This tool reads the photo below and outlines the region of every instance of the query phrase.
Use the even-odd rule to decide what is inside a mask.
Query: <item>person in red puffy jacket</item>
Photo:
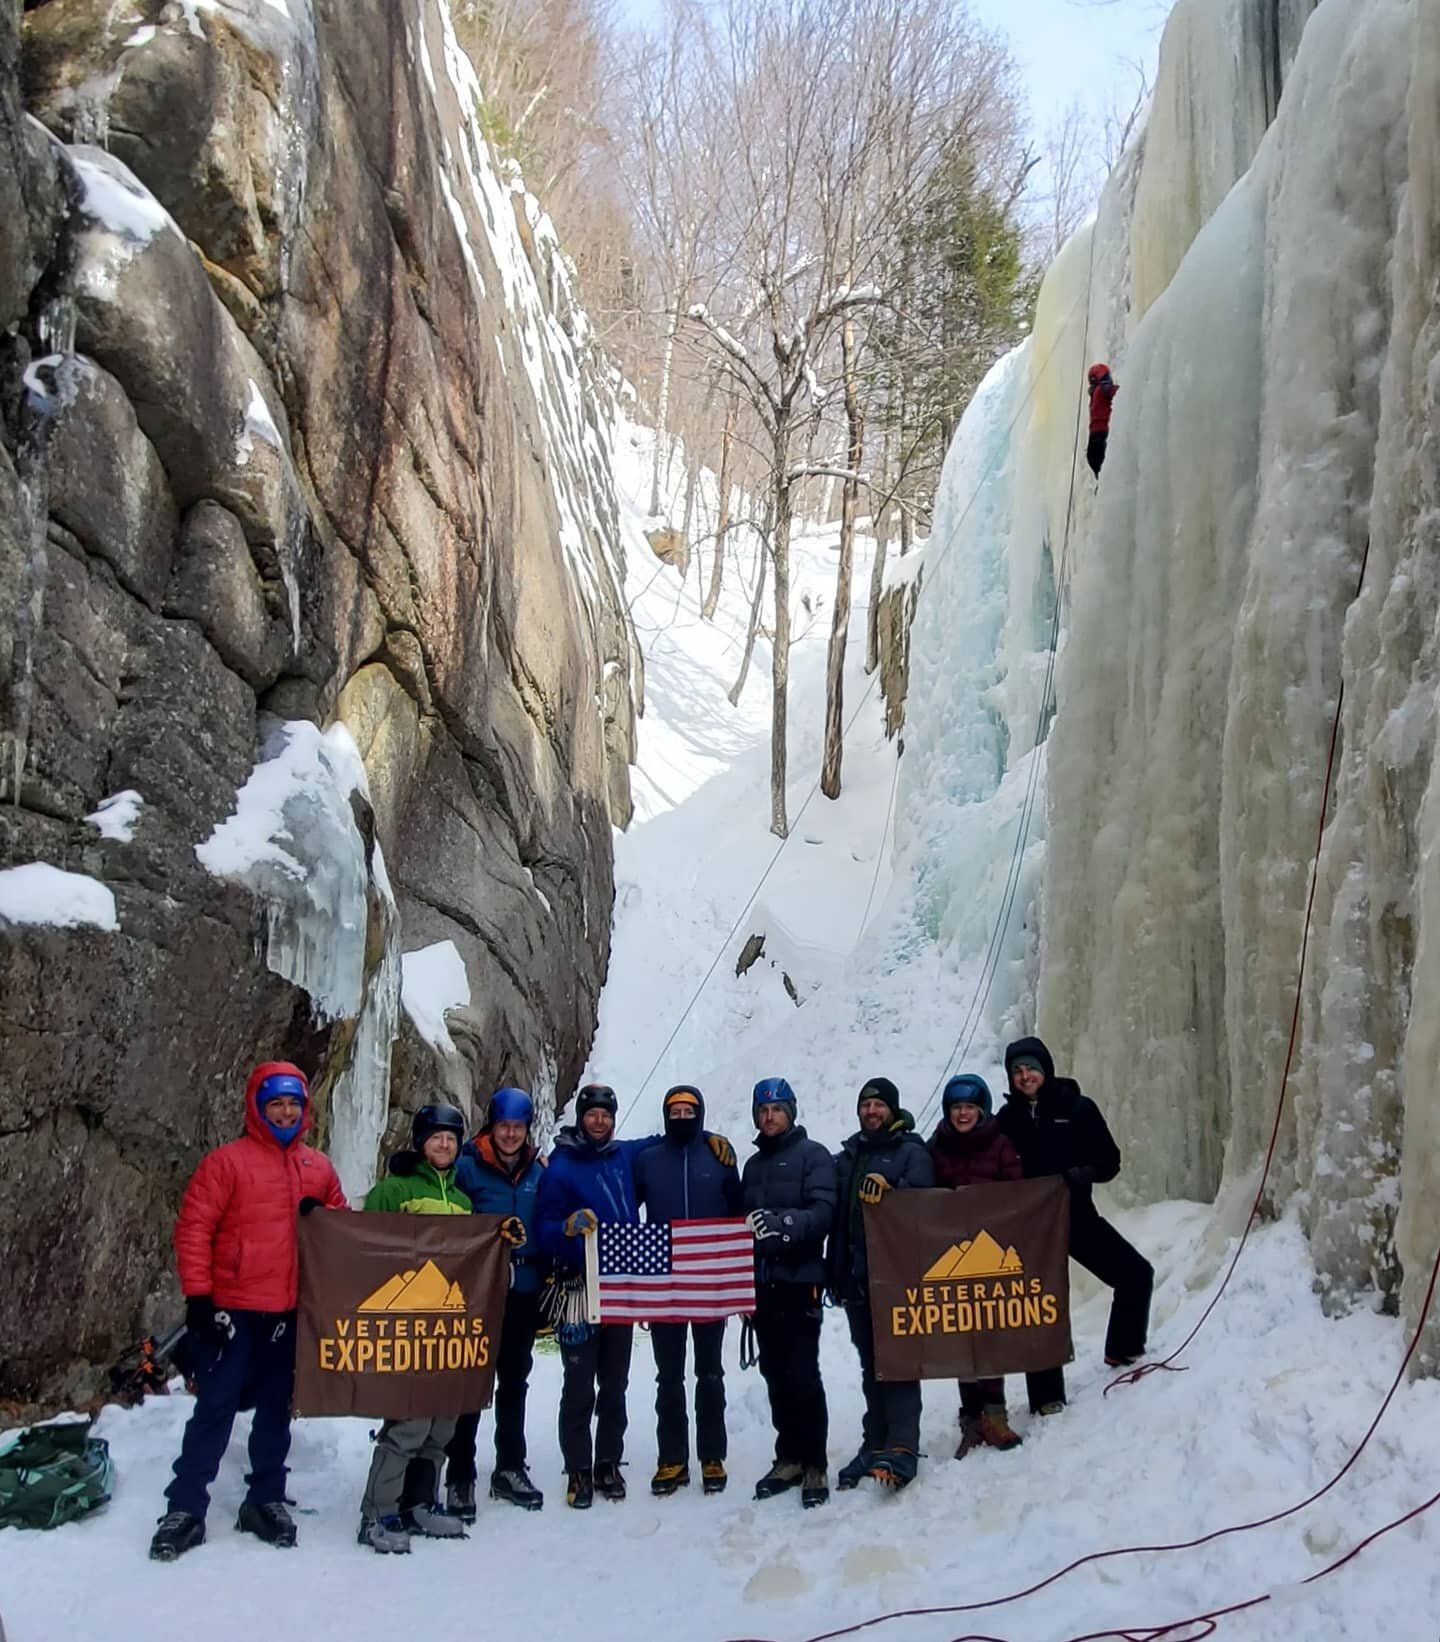
[[[295,1352],[295,1313],[298,1286],[296,1216],[315,1207],[348,1208],[332,1163],[300,1139],[310,1122],[309,1088],[303,1073],[290,1063],[268,1062],[257,1066],[246,1083],[244,1136],[205,1155],[186,1188],[174,1234],[181,1288],[186,1299],[187,1357],[197,1397],[167,1493],[168,1507],[151,1542],[150,1557],[168,1562],[204,1541],[209,1494],[239,1409],[254,1406],[248,1485],[236,1526],[273,1545],[294,1546],[297,1532],[284,1504]]]
[[[1098,480],[1105,459],[1114,398],[1119,390],[1107,364],[1097,362],[1088,369],[1088,389],[1090,413],[1089,436],[1086,453],[1087,463]]]

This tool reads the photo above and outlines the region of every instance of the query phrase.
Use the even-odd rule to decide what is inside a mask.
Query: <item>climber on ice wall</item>
[[[1098,480],[1105,458],[1113,401],[1119,387],[1106,364],[1097,362],[1088,369],[1088,389],[1090,409],[1089,436],[1086,452],[1087,463]]]

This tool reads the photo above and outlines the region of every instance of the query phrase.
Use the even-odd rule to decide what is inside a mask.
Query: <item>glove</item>
[[[781,1232],[781,1218],[777,1210],[759,1209],[751,1212],[746,1218],[746,1222],[755,1240],[760,1241],[772,1236],[778,1236]]]
[[[197,1343],[207,1343],[219,1351],[234,1339],[235,1327],[228,1311],[216,1308],[210,1295],[186,1297],[186,1329]]]
[[[725,1168],[735,1167],[736,1162],[736,1154],[732,1145],[725,1136],[717,1134],[708,1134],[706,1138],[706,1143],[718,1162]]]
[[[302,1217],[307,1216],[314,1211],[324,1207],[321,1200],[313,1196],[304,1196],[298,1204],[298,1214]]]
[[[563,1228],[564,1234],[569,1237],[593,1235],[598,1225],[597,1216],[588,1208],[583,1208],[574,1212],[565,1220]]]
[[[861,1203],[871,1205],[878,1204],[885,1194],[891,1190],[891,1183],[881,1175],[871,1172],[862,1179],[857,1195]]]
[[[1082,1165],[1065,1169],[1063,1177],[1072,1188],[1093,1185],[1095,1178],[1095,1168]]]
[[[415,1172],[419,1159],[416,1153],[410,1150],[401,1150],[392,1155],[389,1161],[388,1168],[390,1174],[395,1176],[406,1177],[412,1176]]]
[[[518,1248],[527,1240],[527,1234],[524,1222],[518,1215],[509,1215],[502,1220],[498,1229],[500,1237],[512,1248]]]

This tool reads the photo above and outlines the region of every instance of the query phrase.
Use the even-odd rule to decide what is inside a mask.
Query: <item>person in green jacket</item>
[[[380,1553],[408,1553],[411,1532],[438,1538],[466,1538],[462,1521],[437,1503],[438,1481],[455,1422],[454,1417],[385,1421],[375,1441],[375,1450],[362,1503],[358,1540]],[[416,1156],[412,1170],[402,1175],[392,1174],[372,1187],[364,1201],[364,1210],[426,1214],[469,1214],[473,1210],[468,1196],[455,1185],[455,1166],[465,1134],[464,1115],[454,1106],[439,1104],[423,1106],[414,1116],[411,1139]],[[417,1474],[428,1478],[429,1487],[422,1490],[423,1501],[402,1512],[402,1499],[407,1491],[407,1470],[412,1491]],[[508,1222],[501,1225],[501,1235],[513,1245],[524,1240],[524,1227],[516,1220],[518,1236]]]

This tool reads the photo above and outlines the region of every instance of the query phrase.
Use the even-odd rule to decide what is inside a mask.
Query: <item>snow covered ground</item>
[[[1011,1380],[1012,1412],[1025,1447],[954,1462],[956,1395],[945,1383],[927,1385],[920,1478],[898,1499],[865,1487],[806,1514],[793,1496],[757,1505],[750,1490],[772,1456],[763,1382],[738,1368],[738,1329],[729,1331],[730,1492],[653,1502],[645,1486],[655,1458],[649,1341],[637,1335],[630,1404],[630,1500],[573,1517],[566,1509],[555,1425],[559,1358],[538,1357],[531,1393],[531,1467],[548,1503],[538,1516],[487,1502],[468,1544],[419,1544],[410,1559],[380,1559],[353,1540],[373,1421],[297,1421],[290,1488],[299,1508],[301,1549],[279,1554],[232,1532],[244,1467],[242,1420],[215,1495],[209,1545],[168,1568],[144,1558],[188,1405],[184,1395],[102,1415],[119,1474],[114,1503],[96,1519],[50,1534],[0,1533],[0,1601],[8,1642],[94,1642],[203,1626],[207,1642],[249,1642],[257,1634],[319,1642],[388,1642],[416,1631],[518,1640],[540,1634],[609,1642],[650,1637],[801,1642],[890,1611],[999,1599],[1094,1551],[1191,1539],[1293,1506],[1330,1480],[1365,1432],[1398,1367],[1405,1343],[1395,1320],[1366,1313],[1326,1322],[1313,1293],[1309,1250],[1293,1217],[1257,1230],[1226,1296],[1179,1372],[1103,1396],[1104,1297],[1078,1273],[1070,1409],[1038,1423]],[[824,657],[834,563],[834,532],[805,534],[797,544],[790,840],[748,911],[744,906],[778,846],[768,832],[768,656],[762,644],[738,711],[724,701],[742,646],[752,544],[712,626],[698,618],[700,578],[659,566],[642,540],[648,436],[635,430],[620,439],[632,602],[648,661],[635,824],[617,843],[615,951],[591,1068],[631,1099],[656,1067],[625,1128],[649,1130],[669,1081],[694,1077],[707,1092],[712,1122],[748,1151],[748,1088],[762,1074],[789,1075],[812,1133],[833,1144],[852,1128],[855,1091],[873,1071],[893,1076],[928,1129],[935,1117],[929,1098],[965,1019],[1031,767],[1027,757],[988,781],[945,870],[974,870],[971,918],[936,920],[908,844],[890,867],[895,758],[871,699],[847,741],[845,796],[800,808],[818,772]],[[1127,1636],[1271,1591],[1270,1603],[1222,1622],[1221,1636],[1241,1642],[1433,1642],[1440,1630],[1440,1522],[1403,1527],[1316,1588],[1300,1583],[1435,1490],[1440,1463],[1440,1386],[1404,1387],[1359,1461],[1335,1491],[1286,1521],[1182,1552],[1128,1556],[1081,1569],[1011,1607],[895,1620],[864,1633],[883,1642],[1063,1642],[1123,1625]],[[1249,1203],[1237,1188],[1217,1206],[1172,1202],[1118,1217],[1159,1271],[1152,1340],[1164,1349],[1182,1339],[1218,1282]],[[859,1438],[859,1375],[840,1317],[828,1316],[823,1345],[834,1467],[850,1457]],[[994,1074],[999,1043],[1023,1006],[1023,978],[1006,973],[963,1065]],[[859,704],[868,546],[860,557],[847,702]],[[749,933],[766,934],[766,957],[737,979],[734,958]],[[669,1048],[665,1044],[716,955],[715,973]],[[912,821],[936,795],[917,770]],[[957,688],[956,737],[973,730]]]
[[[144,1557],[189,1403],[183,1395],[104,1413],[97,1430],[110,1441],[119,1479],[111,1507],[91,1520],[53,1533],[0,1533],[0,1607],[8,1642],[82,1642],[203,1632],[207,1642],[391,1642],[408,1635],[471,1635],[511,1642],[539,1635],[617,1642],[623,1638],[802,1639],[894,1609],[988,1600],[1029,1585],[1090,1550],[1192,1538],[1296,1503],[1331,1477],[1363,1433],[1399,1360],[1396,1324],[1367,1314],[1327,1323],[1309,1291],[1307,1249],[1291,1222],[1261,1231],[1185,1374],[1162,1375],[1103,1399],[1103,1306],[1097,1298],[1078,1305],[1070,1409],[1038,1429],[1012,1379],[1012,1412],[1026,1444],[1010,1455],[986,1451],[955,1464],[955,1394],[944,1384],[927,1385],[920,1478],[901,1498],[880,1498],[869,1485],[806,1514],[793,1496],[755,1504],[750,1487],[772,1457],[763,1382],[736,1365],[737,1330],[729,1333],[730,1491],[717,1499],[690,1492],[659,1503],[645,1492],[654,1456],[649,1342],[638,1335],[631,1379],[630,1500],[574,1516],[564,1508],[555,1422],[559,1358],[542,1354],[531,1385],[531,1468],[548,1501],[539,1515],[487,1502],[468,1543],[421,1543],[409,1559],[379,1558],[353,1540],[369,1447],[367,1421],[297,1421],[291,1459],[301,1545],[278,1553],[232,1531],[245,1469],[242,1418],[214,1495],[209,1544],[170,1567]],[[1189,1552],[1127,1557],[1077,1572],[1028,1600],[989,1614],[898,1621],[865,1634],[892,1642],[935,1642],[974,1635],[1016,1642],[1058,1642],[1112,1625],[1153,1626],[1271,1590],[1274,1602],[1222,1624],[1234,1642],[1328,1642],[1344,1638],[1434,1642],[1440,1589],[1434,1528],[1404,1527],[1314,1590],[1297,1583],[1433,1491],[1440,1462],[1440,1388],[1429,1382],[1403,1392],[1356,1467],[1337,1490],[1294,1519]],[[1122,1221],[1161,1268],[1156,1334],[1173,1339],[1198,1312],[1224,1249],[1203,1208],[1167,1204]],[[823,1342],[834,1463],[848,1459],[858,1436],[858,1375],[840,1318],[828,1317]]]

